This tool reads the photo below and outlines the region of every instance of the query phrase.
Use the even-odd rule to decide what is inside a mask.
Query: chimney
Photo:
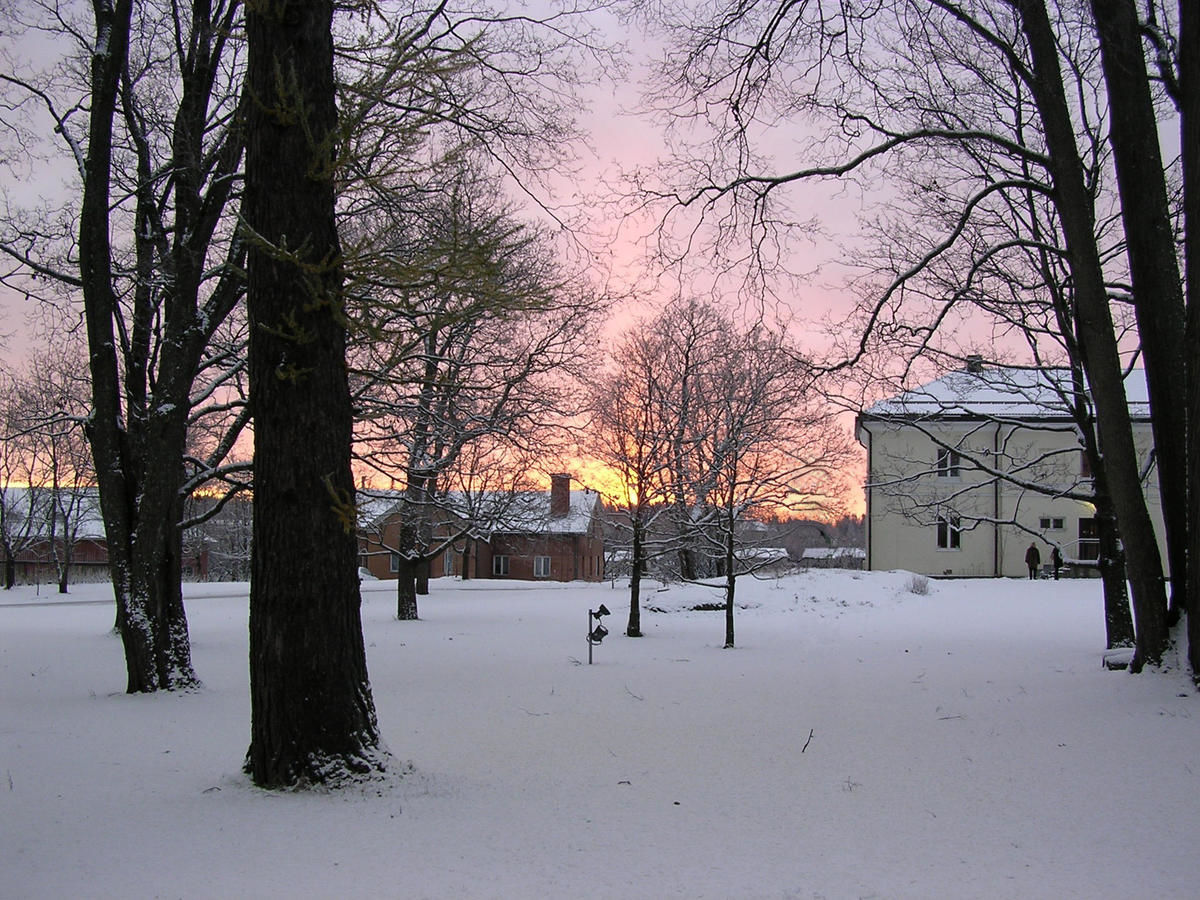
[[[551,474],[550,518],[561,518],[568,515],[570,508],[570,491],[571,475],[563,473]]]
[[[966,356],[966,372],[973,374],[982,374],[984,370],[983,356],[975,354]]]

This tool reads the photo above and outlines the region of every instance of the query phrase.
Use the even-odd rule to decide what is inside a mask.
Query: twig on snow
[[[810,728],[810,733],[806,741],[801,750],[802,755],[806,750],[814,736],[814,730]]]

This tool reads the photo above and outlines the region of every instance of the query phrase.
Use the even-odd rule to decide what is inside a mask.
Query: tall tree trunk
[[[255,783],[266,788],[334,783],[384,768],[362,638],[351,451],[352,412],[346,372],[340,250],[335,226],[333,173],[337,119],[329,0],[280,0],[247,7],[247,94],[250,98],[244,217],[252,238],[249,262],[250,402],[255,415],[253,544],[250,607],[251,740],[245,766]]]
[[[415,620],[419,618],[417,598],[417,584],[419,559],[416,548],[417,540],[416,506],[407,496],[401,508],[401,519],[397,542],[397,619],[403,621]],[[412,491],[411,486],[406,491],[406,495]]]
[[[432,563],[431,553],[433,529],[431,520],[432,500],[431,492],[427,486],[422,489],[417,524],[417,544],[419,552],[416,563],[414,591],[419,596],[428,596],[430,589],[430,583]]]
[[[419,619],[416,582],[417,562],[404,553],[399,553],[398,557],[397,580],[397,619],[401,621],[413,621]]]
[[[1194,679],[1200,682],[1200,361],[1200,218],[1200,54],[1194,49],[1200,46],[1200,5],[1192,0],[1179,0],[1180,35],[1179,48],[1193,47],[1193,51],[1179,53],[1182,164],[1183,169],[1185,289],[1187,309],[1185,357],[1188,361],[1188,444],[1189,516],[1190,524],[1188,562],[1188,653]]]
[[[693,550],[687,546],[682,546],[678,549],[677,554],[680,577],[683,581],[696,581],[698,573]],[[685,542],[691,540],[689,532],[681,529],[678,540]]]
[[[1099,540],[1099,557],[1098,564],[1103,585],[1106,631],[1106,647],[1110,649],[1135,646],[1135,634],[1129,602],[1124,554],[1110,500],[1098,496],[1096,503],[1097,528]]]
[[[630,637],[641,637],[642,633],[640,629],[640,592],[641,578],[644,565],[644,558],[643,525],[640,511],[635,511],[632,524],[630,591],[630,607],[626,631],[626,635]]]
[[[1188,433],[1185,347],[1185,307],[1155,113],[1134,0],[1092,0],[1111,114],[1110,137],[1118,182],[1137,322],[1148,387],[1171,583],[1169,623],[1177,621],[1187,597],[1188,492],[1186,439]]]
[[[465,581],[471,579],[470,571],[470,567],[472,560],[472,540],[469,536],[464,538],[463,545],[461,579]]]
[[[736,539],[735,528],[736,518],[731,512],[726,527],[723,565],[725,572],[725,638],[724,649],[735,648],[734,610],[736,583],[736,564],[735,547]]]
[[[1087,456],[1093,476],[1093,490],[1099,548],[1098,566],[1103,586],[1107,649],[1135,647],[1135,634],[1129,600],[1124,548],[1121,544],[1117,520],[1096,438],[1094,421],[1087,421],[1081,401],[1076,409]],[[1076,384],[1081,388],[1081,379],[1076,375]]]
[[[428,521],[430,513],[429,478],[408,467],[407,482],[401,508],[401,518],[396,550],[399,557],[397,619],[402,620],[418,620],[417,595],[428,595],[428,560],[424,558],[428,548],[428,536],[432,531]]]
[[[128,49],[131,8],[130,0],[119,0],[112,5],[93,0],[97,45],[107,51],[94,54],[91,61],[88,143],[79,226],[79,260],[88,344],[93,408],[85,430],[94,456],[101,508],[107,539],[110,571],[116,604],[116,627],[125,648],[128,691],[140,689],[131,655],[138,652],[139,644],[125,627],[129,603],[127,555],[124,544],[129,531],[123,496],[127,493],[121,447],[125,435],[124,418],[119,404],[117,354],[111,322],[116,302],[112,287],[113,278],[109,232],[109,200],[111,181],[112,139],[118,85]]]
[[[158,565],[157,602],[160,607],[157,662],[160,672],[161,683],[176,688],[196,686],[200,683],[193,670],[188,623],[182,593],[182,584],[184,496],[172,485],[170,509],[162,538],[166,558]]]
[[[1057,55],[1057,46],[1043,0],[1009,0],[1020,14],[1022,30],[1028,40],[1033,63],[1032,89],[1045,132],[1056,206],[1067,244],[1067,256],[1075,282],[1075,299],[1082,358],[1093,395],[1104,466],[1125,547],[1137,629],[1137,647],[1131,669],[1138,672],[1146,663],[1159,664],[1167,644],[1166,601],[1161,560],[1141,484],[1120,359],[1095,236],[1092,202],[1086,188]]]
[[[51,554],[55,569],[55,574],[59,587],[59,593],[67,593],[65,585],[65,569],[62,556],[66,548],[66,535],[64,534],[61,545],[61,550],[58,535],[58,504],[60,487],[58,481],[58,467],[55,455],[52,449],[50,466],[51,470],[51,489],[49,506],[50,516],[49,540]]]
[[[178,490],[179,478],[151,469],[133,481],[140,493],[134,498],[122,494],[115,503],[110,496],[104,515],[109,557],[109,567],[117,602],[115,628],[121,636],[126,656],[127,689],[129,693],[189,689],[199,685],[191,658],[189,634],[180,581],[180,564],[182,553],[182,499]],[[136,521],[137,529],[131,533],[121,530]],[[177,459],[182,459],[182,439],[178,451]],[[101,489],[101,507],[107,502]]]
[[[132,693],[193,686],[196,682],[187,651],[187,661],[163,658],[162,649],[178,640],[187,641],[186,628],[165,620],[165,611],[173,607],[163,602],[156,568],[166,556],[163,543],[156,539],[167,518],[162,495],[138,482],[160,475],[144,456],[133,460],[134,447],[120,403],[122,387],[136,391],[136,378],[120,378],[113,326],[118,301],[114,294],[109,220],[113,121],[117,106],[117,93],[127,54],[131,11],[130,0],[119,0],[111,4],[94,0],[98,52],[92,58],[88,145],[79,228],[79,252],[92,385],[92,412],[87,429],[95,464],[109,553],[109,565],[117,608],[116,619],[126,656],[127,690]],[[163,418],[184,421],[186,410],[163,410]]]
[[[71,565],[73,560],[73,541],[69,527],[65,525],[60,549],[55,543],[55,560],[57,580],[57,593],[64,595],[69,593],[68,589]]]
[[[57,584],[57,592],[64,595],[68,593],[69,572],[72,558],[70,537],[68,533],[64,532],[61,542],[61,548],[57,542],[52,542]]]

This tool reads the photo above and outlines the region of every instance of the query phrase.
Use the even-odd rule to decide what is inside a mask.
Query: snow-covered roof
[[[569,509],[565,516],[550,516],[550,491],[527,491],[513,492],[489,491],[472,494],[452,492],[437,497],[437,507],[473,523],[476,529],[489,533],[576,534],[588,531],[601,499],[599,492],[587,489],[569,491]],[[361,528],[376,527],[396,510],[403,498],[403,491],[360,489],[357,493],[358,520]]]
[[[802,559],[866,559],[866,549],[857,547],[813,547],[804,549],[801,556]]]
[[[1069,417],[1068,405],[1071,395],[1071,371],[1065,368],[1028,369],[1024,368],[989,367],[976,371],[954,371],[922,386],[876,403],[863,412],[868,417],[891,418],[959,417],[970,418],[1059,419]],[[1149,418],[1148,395],[1144,370],[1134,368],[1125,378],[1125,387],[1130,413],[1136,418]]]
[[[370,528],[375,526],[389,514],[403,498],[403,491],[397,490],[382,490],[361,488],[356,491],[355,499],[358,524],[360,528]]]
[[[48,506],[53,495],[51,487],[5,486],[3,490],[3,500],[6,516],[10,517],[8,526],[10,530],[21,531],[33,505],[36,519],[30,532],[30,536],[45,537],[49,535],[50,527]],[[77,540],[106,538],[100,507],[98,490],[94,487],[60,488],[72,496],[75,504],[71,509],[72,525],[77,527],[75,534]],[[67,506],[68,500],[62,500],[60,506]]]
[[[736,549],[736,558],[744,562],[752,562],[762,564],[781,561],[789,558],[787,549],[782,547],[740,547]]]
[[[505,533],[578,534],[588,531],[601,499],[598,492],[588,489],[569,491],[569,509],[565,515],[552,516],[550,512],[551,492],[531,492],[522,495],[497,517],[490,530]]]

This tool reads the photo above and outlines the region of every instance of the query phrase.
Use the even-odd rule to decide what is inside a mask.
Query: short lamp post
[[[606,605],[602,604],[597,610],[588,609],[587,635],[588,651],[588,664],[591,665],[593,661],[593,646],[600,644],[605,636],[609,633],[607,628],[601,623],[601,617],[611,614]],[[596,623],[595,627],[591,626],[594,619]]]

